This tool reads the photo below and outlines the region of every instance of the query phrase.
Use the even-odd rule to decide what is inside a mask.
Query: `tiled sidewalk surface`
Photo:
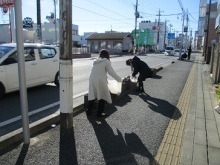
[[[177,113],[173,117],[170,122],[160,147],[156,156],[157,164],[164,165],[169,165],[167,164],[177,165],[181,164],[182,165],[220,165],[220,115],[213,110],[216,105],[216,101],[209,71],[209,65],[203,64],[203,56],[198,56],[195,60],[183,91],[178,103],[176,112],[180,111],[181,116],[178,120],[174,120]]]

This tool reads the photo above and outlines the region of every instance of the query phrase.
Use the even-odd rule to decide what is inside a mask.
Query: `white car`
[[[174,47],[172,46],[167,46],[165,50],[165,55],[169,55],[174,56],[175,52],[174,51]]]
[[[54,82],[58,87],[59,83],[59,49],[56,47],[47,45],[32,43],[25,43],[24,46],[25,73],[26,77],[26,83],[27,87],[32,87],[52,82]],[[18,63],[18,59],[17,48],[15,43],[10,43],[8,44],[4,44],[0,45],[0,97],[6,93],[19,90],[19,86]]]

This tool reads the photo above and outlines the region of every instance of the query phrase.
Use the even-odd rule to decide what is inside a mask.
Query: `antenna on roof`
[[[112,24],[111,26],[111,33],[112,31]]]

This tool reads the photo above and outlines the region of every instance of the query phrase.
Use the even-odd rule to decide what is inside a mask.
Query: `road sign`
[[[168,34],[167,38],[170,39],[175,39],[175,33],[168,33]]]

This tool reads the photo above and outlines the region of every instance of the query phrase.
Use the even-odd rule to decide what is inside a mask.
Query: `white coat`
[[[105,58],[98,58],[93,62],[93,66],[90,74],[89,81],[89,87],[88,100],[93,100],[97,99],[98,100],[102,99],[108,102],[108,103],[112,103],[112,101],[109,90],[107,84],[107,73],[110,75],[119,82],[123,81],[122,80],[115,72],[111,65],[111,61]]]

